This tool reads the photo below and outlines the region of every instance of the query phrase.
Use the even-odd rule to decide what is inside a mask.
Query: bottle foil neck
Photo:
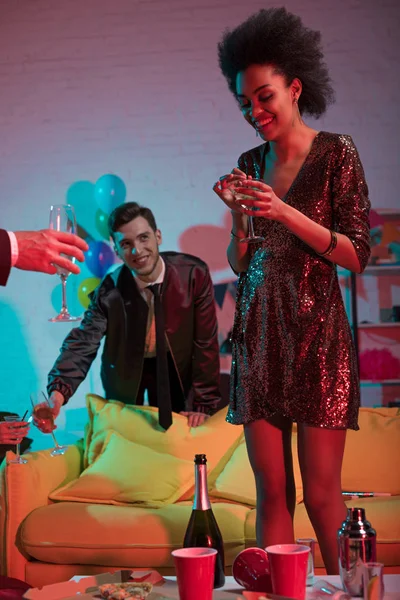
[[[209,510],[211,506],[208,494],[207,481],[207,468],[206,464],[195,464],[195,491],[193,507],[194,510]]]

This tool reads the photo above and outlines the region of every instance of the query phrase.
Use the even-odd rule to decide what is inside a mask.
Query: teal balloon
[[[80,316],[82,313],[82,306],[79,301],[78,297],[79,277],[74,276],[70,276],[67,280],[66,293],[68,310],[72,316]],[[62,305],[62,286],[60,282],[53,289],[51,295],[51,301],[54,311],[55,311],[54,316],[59,313]]]
[[[116,175],[112,174],[107,174],[100,177],[95,184],[94,189],[94,197],[98,206],[104,213],[109,214],[119,205],[125,201],[126,195],[126,186],[122,179]]]
[[[70,186],[67,192],[66,197],[67,202],[74,207],[78,228],[78,234],[87,241],[97,236],[95,220],[95,216],[98,209],[97,205],[94,199],[94,184],[89,181],[82,180],[74,183]]]
[[[108,215],[101,210],[102,209],[98,209],[95,216],[95,222],[97,231],[105,240],[109,240],[110,236],[108,228]]]

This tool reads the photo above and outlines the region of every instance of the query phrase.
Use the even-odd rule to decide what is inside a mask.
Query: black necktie
[[[165,333],[165,329],[164,316],[160,293],[161,284],[154,284],[147,287],[154,295],[154,310],[156,330],[156,361],[157,383],[157,400],[159,411],[159,424],[166,430],[172,425],[172,415],[170,391],[169,372]]]

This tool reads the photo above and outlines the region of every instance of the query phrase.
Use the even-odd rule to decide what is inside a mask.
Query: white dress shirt
[[[19,253],[18,246],[18,242],[16,237],[14,233],[10,231],[7,231],[10,240],[11,254],[11,267],[14,267],[18,259]]]
[[[162,268],[159,277],[152,283],[145,282],[133,274],[137,285],[142,296],[147,303],[149,308],[147,324],[147,331],[146,336],[144,358],[156,357],[156,330],[155,325],[154,302],[154,295],[152,291],[146,288],[155,284],[160,284],[163,282],[165,274],[165,264],[161,256],[160,257]]]

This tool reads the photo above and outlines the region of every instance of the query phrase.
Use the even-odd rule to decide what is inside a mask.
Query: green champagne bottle
[[[193,507],[191,515],[184,538],[183,547],[204,547],[213,548],[217,550],[214,584],[214,588],[218,588],[223,586],[225,582],[224,565],[224,547],[221,533],[211,507],[208,493],[207,480],[207,460],[205,454],[196,454],[194,462],[195,464],[195,491]]]

